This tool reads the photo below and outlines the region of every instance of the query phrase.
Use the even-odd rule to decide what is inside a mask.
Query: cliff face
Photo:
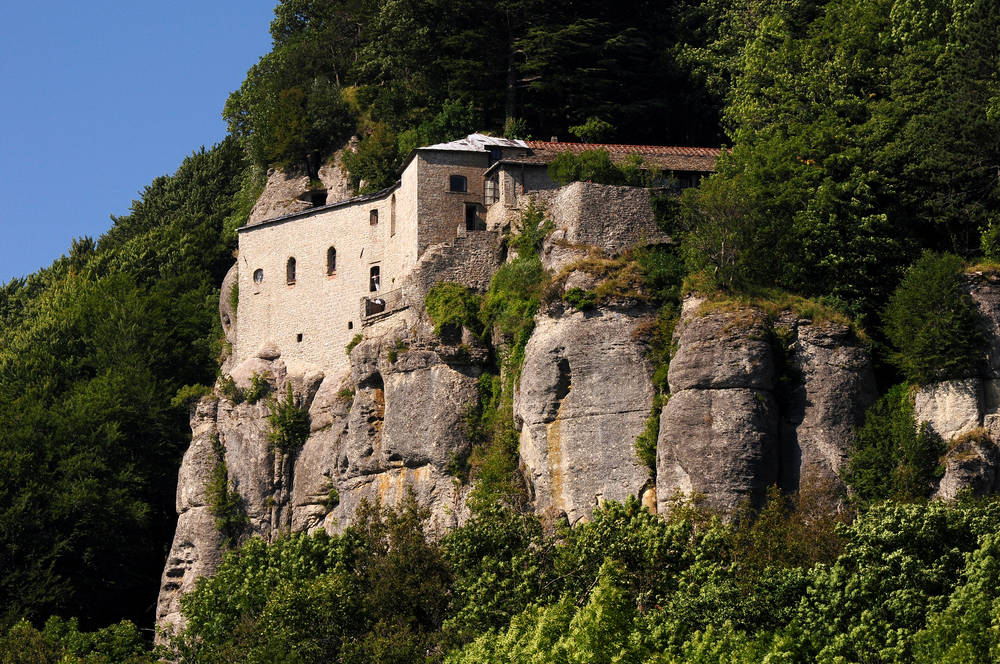
[[[768,486],[777,484],[786,490],[796,490],[803,481],[840,485],[839,473],[845,463],[854,428],[862,422],[864,412],[875,396],[875,386],[869,360],[845,326],[830,322],[817,324],[788,312],[772,324],[760,310],[750,307],[714,311],[711,304],[697,298],[687,299],[677,333],[677,349],[669,368],[670,399],[662,412],[657,461],[657,494],[661,510],[675,494],[702,494],[712,508],[730,511],[747,501],[760,502]]]
[[[654,370],[644,336],[656,314],[638,298],[615,296],[584,312],[565,306],[557,298],[537,315],[513,401],[522,472],[533,508],[548,519],[585,520],[600,502],[638,496],[650,510],[665,510],[676,495],[702,495],[710,507],[728,511],[761,499],[770,485],[791,491],[812,482],[843,492],[840,476],[856,429],[876,395],[869,357],[846,325],[785,312],[774,316],[754,307],[686,298],[676,331],[668,378],[670,392],[661,413],[654,413]],[[205,490],[223,460],[231,489],[239,494],[248,523],[243,533],[271,539],[285,532],[345,529],[363,500],[395,504],[409,491],[431,512],[430,531],[440,534],[465,522],[470,488],[453,475],[456,462],[470,452],[464,418],[477,399],[477,379],[496,359],[471,333],[447,341],[436,337],[421,304],[431,281],[469,277],[468,287],[482,291],[505,256],[495,236],[483,234],[462,241],[482,244],[482,252],[456,252],[455,245],[432,248],[409,287],[410,305],[367,327],[350,353],[349,371],[336,374],[281,358],[276,347],[267,344],[239,366],[224,365],[236,388],[224,391],[221,384],[192,410],[192,442],[180,470],[177,495],[178,527],[164,571],[157,615],[159,624],[180,624],[179,597],[218,565],[224,543]],[[957,434],[979,426],[1000,434],[1000,344],[1000,286],[985,278],[972,283],[992,343],[987,373],[964,383],[928,386],[917,404],[918,416]],[[586,224],[587,215],[561,215],[564,222],[544,243],[541,260],[563,290],[596,288],[598,277],[581,268],[593,255],[616,256],[623,248],[647,239],[645,217],[633,237],[622,234],[630,219],[602,217],[606,238]],[[988,438],[970,437],[950,452],[939,495],[952,498],[963,486],[990,493],[1000,488],[996,467],[999,455]],[[251,389],[264,376],[273,395],[282,397],[290,385],[295,402],[309,414],[309,436],[301,447],[284,454],[273,448],[267,401],[240,401],[238,395]],[[660,415],[655,471],[639,460],[634,444],[653,415]],[[224,287],[220,314],[230,339],[238,324]],[[466,254],[484,257],[476,263],[458,260]]]

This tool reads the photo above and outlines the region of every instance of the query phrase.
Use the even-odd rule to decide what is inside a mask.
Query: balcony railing
[[[369,325],[408,307],[404,297],[402,288],[391,291],[383,292],[376,292],[361,298],[361,317],[362,325]]]

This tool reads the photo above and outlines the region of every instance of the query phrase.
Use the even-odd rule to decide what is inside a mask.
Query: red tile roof
[[[715,171],[715,162],[723,150],[719,148],[612,144],[563,142],[553,141],[525,141],[532,154],[504,158],[503,163],[543,166],[551,162],[561,153],[567,152],[578,153],[589,150],[606,150],[614,163],[623,163],[632,155],[639,156],[646,165],[666,170],[709,173]]]
[[[561,152],[572,152],[576,153],[591,150],[604,150],[613,155],[617,154],[626,155],[630,154],[647,155],[710,157],[717,158],[721,153],[721,148],[701,147],[666,146],[615,144],[563,142],[555,141],[534,141],[530,140],[525,142],[531,149]]]

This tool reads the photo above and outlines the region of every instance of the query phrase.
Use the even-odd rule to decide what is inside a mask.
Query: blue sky
[[[176,0],[169,2],[95,0],[88,2],[58,0],[37,4],[3,1],[0,37],[0,283],[33,272],[68,251],[72,238],[87,235],[97,238],[111,226],[109,216],[126,214],[132,201],[155,176],[174,172],[185,156],[202,146],[211,146],[226,135],[221,111],[228,93],[239,86],[248,68],[270,48],[269,25],[277,0]]]

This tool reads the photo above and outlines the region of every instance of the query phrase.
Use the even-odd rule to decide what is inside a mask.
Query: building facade
[[[237,364],[255,355],[265,345],[276,344],[285,362],[306,364],[334,372],[349,366],[345,348],[372,318],[400,308],[404,281],[430,247],[461,250],[454,242],[459,235],[501,228],[532,193],[555,189],[545,166],[563,146],[577,151],[587,144],[535,143],[473,134],[459,141],[417,148],[405,163],[399,181],[385,190],[250,224],[239,229],[237,325],[233,353]],[[706,172],[713,169],[717,150],[697,163],[687,164],[694,171]],[[692,148],[654,148],[660,150],[688,150]]]

